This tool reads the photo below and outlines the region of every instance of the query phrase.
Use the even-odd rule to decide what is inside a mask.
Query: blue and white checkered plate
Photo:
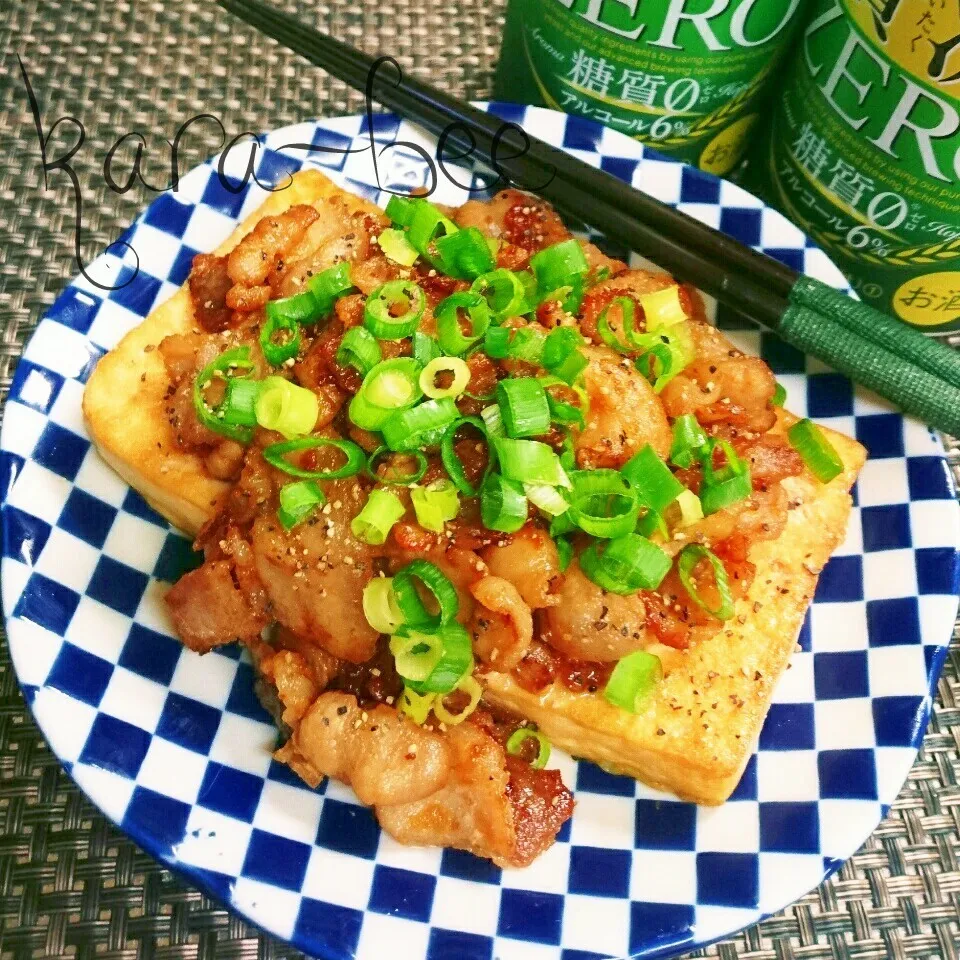
[[[13,661],[26,697],[50,746],[85,793],[144,849],[251,921],[323,959],[582,960],[606,957],[665,957],[709,943],[776,911],[814,887],[858,848],[893,802],[917,753],[957,608],[959,514],[941,444],[923,425],[905,418],[775,338],[742,329],[731,334],[745,350],[762,353],[788,391],[788,408],[858,438],[871,453],[857,486],[847,539],[824,571],[790,668],[779,685],[755,755],[732,799],[720,808],[699,808],[554,752],[554,760],[578,799],[574,815],[550,850],[526,870],[504,870],[458,851],[404,847],[391,840],[345,786],[331,781],[312,791],[271,757],[276,731],[252,693],[252,670],[246,657],[229,648],[199,658],[175,640],[161,602],[165,581],[175,579],[190,548],[91,448],[81,418],[82,387],[97,360],[185,280],[194,253],[213,249],[264,197],[261,188],[225,189],[213,160],[183,177],[177,192],[160,195],[123,237],[139,255],[140,270],[132,281],[110,294],[81,276],[66,289],[39,325],[15,374],[0,442],[0,488],[4,492],[2,591]],[[844,285],[840,272],[785,219],[729,183],[650,153],[622,134],[548,110],[499,105],[495,110],[532,133],[829,283]],[[369,151],[344,154],[278,149],[295,141],[338,150],[368,146],[369,121],[352,117],[285,128],[265,137],[255,165],[260,182],[278,183],[304,163],[315,163],[346,188],[384,202]],[[397,191],[425,183],[426,165],[407,148],[390,148],[379,156],[379,182]],[[432,138],[388,116],[373,121],[376,141],[409,140],[435,152]],[[104,253],[87,272],[102,285],[116,285],[134,275],[128,260]],[[242,179],[250,153],[246,147],[229,154],[224,172]],[[468,195],[441,175],[437,199],[461,204]]]

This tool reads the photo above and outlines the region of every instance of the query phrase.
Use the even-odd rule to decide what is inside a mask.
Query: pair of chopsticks
[[[412,77],[401,78],[395,61],[373,58],[312,28],[259,0],[215,0],[223,8],[391,110],[441,135],[457,150],[480,158],[496,155],[498,167],[518,185],[535,191],[563,212],[586,223],[650,259],[682,281],[689,282],[800,349],[820,359],[938,429],[960,436],[960,354],[898,321],[776,261],[666,205],[617,178],[515,128],[505,136],[501,120]]]

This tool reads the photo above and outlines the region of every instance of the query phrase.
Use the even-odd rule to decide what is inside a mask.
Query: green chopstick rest
[[[791,305],[782,315],[779,334],[794,346],[821,359],[852,379],[886,398],[906,412],[935,428],[955,436],[960,435],[960,388],[917,364],[868,339],[822,313],[806,307]]]
[[[940,343],[905,323],[875,309],[811,277],[800,276],[790,293],[791,304],[821,313],[893,354],[926,370],[960,389],[960,352]]]

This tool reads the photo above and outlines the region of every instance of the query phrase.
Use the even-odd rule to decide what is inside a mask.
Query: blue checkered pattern
[[[957,606],[958,512],[941,446],[931,434],[778,340],[723,319],[743,348],[763,353],[787,389],[790,409],[860,438],[871,454],[858,485],[848,538],[825,571],[790,669],[780,684],[757,750],[732,800],[720,809],[700,809],[561,755],[554,760],[577,795],[576,813],[553,848],[525,871],[502,870],[459,851],[403,848],[383,834],[347,788],[331,782],[312,792],[271,757],[276,732],[251,693],[251,664],[232,649],[197,657],[174,640],[160,600],[164,585],[196,561],[188,544],[119,479],[90,448],[80,417],[82,386],[97,359],[185,280],[194,252],[210,249],[263,199],[260,190],[226,191],[208,163],[185,177],[178,194],[160,196],[124,236],[140,255],[140,272],[107,254],[92,267],[98,279],[130,282],[108,295],[81,278],[68,287],[36,331],[16,372],[2,435],[3,599],[15,667],[40,727],[81,788],[141,845],[250,919],[314,955],[332,958],[396,956],[434,960],[576,960],[611,956],[662,957],[712,941],[783,906],[812,888],[860,845],[893,800],[916,754]],[[629,139],[588,122],[533,108],[509,107],[503,112],[546,139],[802,269],[840,286],[842,277],[796,228],[738,188],[653,154]],[[367,121],[351,118],[299,125],[267,136],[257,175],[278,182],[304,162],[304,154],[277,151],[291,141],[338,149],[365,145]],[[370,155],[315,152],[310,158],[347,188],[380,199]],[[381,184],[408,190],[425,182],[424,168],[409,149],[391,149],[379,159]],[[433,144],[420,132],[387,116],[374,120],[375,137]],[[467,194],[443,181],[441,200],[459,204]]]

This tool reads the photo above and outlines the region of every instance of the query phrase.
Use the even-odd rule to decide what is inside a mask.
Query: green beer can
[[[956,0],[814,0],[776,106],[766,142],[751,159],[746,181],[803,228],[832,255],[860,296],[867,301],[932,334],[960,329],[960,2]]]
[[[500,99],[539,104],[593,119],[711,172],[724,175],[738,163],[746,147],[764,94],[775,84],[777,64],[788,45],[808,0],[509,0],[502,54],[496,77],[495,94]]]

